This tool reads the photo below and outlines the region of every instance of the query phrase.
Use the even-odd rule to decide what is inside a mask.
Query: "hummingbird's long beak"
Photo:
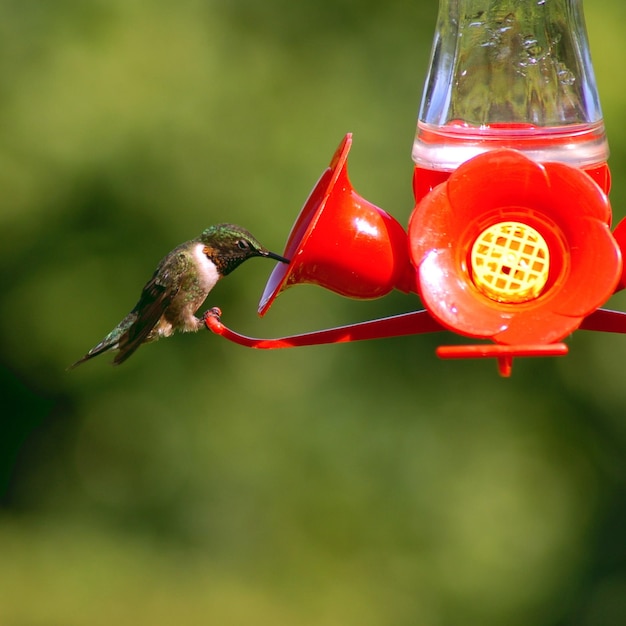
[[[290,263],[290,260],[277,254],[267,250],[262,250],[260,253],[262,256],[276,260],[283,263],[288,264]]]

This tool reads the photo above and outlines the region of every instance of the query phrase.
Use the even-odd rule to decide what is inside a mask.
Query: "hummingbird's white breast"
[[[208,293],[216,284],[220,277],[215,264],[203,253],[204,246],[202,243],[198,243],[193,250],[194,259],[197,266],[198,278],[199,286]]]

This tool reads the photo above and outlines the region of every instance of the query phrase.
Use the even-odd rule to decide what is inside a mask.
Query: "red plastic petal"
[[[530,206],[543,208],[551,188],[544,168],[515,150],[504,149],[488,152],[473,158],[463,164],[453,173],[448,181],[448,197],[456,218],[462,222],[476,219],[479,215],[510,206]]]
[[[608,198],[597,184],[586,174],[582,171],[561,163],[546,163],[544,167],[548,176],[550,186],[547,201],[547,209],[557,222],[563,220],[567,222],[587,217],[595,218],[607,224],[611,222],[611,210]]]
[[[626,217],[619,222],[614,231],[613,235],[621,251],[623,259],[626,257]],[[626,287],[626,260],[623,264],[620,282],[619,289]]]
[[[592,312],[606,301],[616,288],[622,272],[622,262],[620,249],[606,223],[596,219],[576,219],[576,227],[565,233],[568,240],[571,266],[569,275],[550,308],[554,312],[564,315],[584,317]]]
[[[442,183],[433,189],[417,206],[411,216],[408,227],[410,251],[411,258],[415,266],[419,267],[425,255],[435,248],[446,248],[453,241],[459,240],[455,229],[462,225],[460,220],[456,220],[451,208],[447,192],[447,183]]]
[[[560,315],[552,312],[544,307],[533,307],[523,312],[519,312],[508,321],[506,328],[490,337],[496,342],[511,345],[523,344],[531,342],[536,343],[552,343],[562,339],[577,329],[583,318]]]
[[[474,337],[490,337],[507,327],[507,320],[513,313],[505,314],[502,305],[479,294],[465,273],[459,270],[459,264],[455,262],[453,250],[449,248],[431,251],[423,260],[419,268],[420,294],[425,306],[439,323],[455,332]]]

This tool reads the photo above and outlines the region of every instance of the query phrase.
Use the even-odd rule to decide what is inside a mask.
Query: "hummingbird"
[[[177,330],[184,332],[197,332],[203,325],[203,321],[194,315],[219,280],[229,274],[245,261],[253,257],[263,257],[286,263],[291,261],[262,246],[249,231],[235,224],[223,223],[208,227],[196,238],[179,245],[161,260],[151,278],[143,288],[138,302],[128,315],[90,351],[67,369],[72,369],[88,360],[110,350],[118,350],[112,364],[118,365],[127,360],[142,344],[170,336]]]

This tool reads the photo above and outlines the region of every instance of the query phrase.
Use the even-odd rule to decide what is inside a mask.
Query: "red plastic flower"
[[[559,341],[577,328],[584,318],[606,301],[613,292],[621,274],[622,263],[620,250],[610,230],[611,210],[607,197],[585,172],[561,163],[536,163],[517,151],[505,149],[487,152],[466,162],[419,203],[412,214],[409,226],[410,254],[418,273],[419,291],[425,306],[436,320],[449,329],[468,336],[493,339],[497,343],[512,345]]]

